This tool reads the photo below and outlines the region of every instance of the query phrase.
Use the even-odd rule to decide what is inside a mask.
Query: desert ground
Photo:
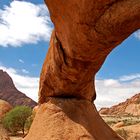
[[[103,115],[102,117],[109,126],[118,134],[123,138],[126,140],[140,140],[140,116],[133,116],[129,115],[125,116],[113,115]],[[3,125],[0,125],[0,134],[1,138],[0,140],[23,140],[23,138],[21,134],[20,133],[16,136],[10,136],[9,132],[8,134],[7,131],[1,126]],[[10,139],[7,138],[9,134],[9,136]]]
[[[140,140],[140,116],[131,116],[133,115],[120,116],[114,115],[110,116],[112,115],[106,116],[107,115],[103,116],[102,117],[109,126],[118,134],[123,138],[126,140]]]

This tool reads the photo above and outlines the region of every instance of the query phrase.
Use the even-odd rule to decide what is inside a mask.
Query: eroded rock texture
[[[118,136],[108,127],[100,117],[94,105],[90,102],[86,100],[69,99],[59,98],[49,98],[47,103],[45,103],[41,105],[36,113],[36,116],[32,125],[29,133],[25,140],[120,140]]]
[[[2,119],[7,112],[8,112],[13,108],[9,103],[5,101],[0,99],[0,120],[2,120]]]
[[[99,116],[94,106],[91,102],[95,99],[96,95],[95,90],[94,79],[95,75],[102,65],[109,53],[119,44],[133,32],[137,30],[140,26],[140,0],[68,0],[45,0],[50,12],[50,15],[55,27],[54,31],[53,31],[50,43],[50,47],[43,66],[40,79],[39,102],[41,104],[36,115],[35,119],[28,136],[27,135],[26,140],[33,140],[37,139],[46,140],[77,140],[81,139],[90,140],[121,140],[102,120]],[[50,97],[54,97],[53,101]]]
[[[41,75],[40,86],[40,98],[39,102],[41,103],[44,102],[46,97],[51,96],[60,96],[75,97],[85,99],[92,101],[95,97],[94,78],[95,75],[102,65],[105,59],[110,52],[119,44],[133,32],[140,27],[140,0],[107,0],[103,1],[99,0],[46,0],[46,3],[49,9],[51,18],[53,22],[55,27],[55,31],[53,32],[50,44],[50,48],[45,61]]]
[[[137,94],[128,99],[124,102],[120,103],[109,108],[101,108],[99,111],[100,114],[103,115],[130,115],[130,114],[134,116],[140,116],[140,93]]]

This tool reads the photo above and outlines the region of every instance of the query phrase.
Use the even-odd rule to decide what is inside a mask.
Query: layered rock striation
[[[101,108],[99,111],[100,114],[103,115],[129,115],[140,116],[140,93],[138,94],[137,94],[123,102],[113,106],[109,108]]]

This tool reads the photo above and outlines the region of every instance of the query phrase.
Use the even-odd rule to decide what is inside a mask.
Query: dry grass
[[[119,122],[124,122],[125,127],[126,126],[133,125],[140,123],[140,116],[129,116],[131,115],[123,116],[117,116],[113,115],[115,116],[102,116],[102,117],[107,124],[112,127],[114,125]]]
[[[0,140],[23,140],[22,136],[24,136],[20,133],[17,133],[19,134],[15,136],[11,136],[3,127],[1,123],[0,124]]]
[[[109,126],[116,131],[116,133],[120,135],[120,136],[126,140],[140,140],[140,116],[129,116],[131,115],[123,116],[117,116],[113,115],[115,116],[102,116],[102,117]],[[125,124],[119,127],[115,127],[116,124],[120,122],[124,122],[122,123]]]

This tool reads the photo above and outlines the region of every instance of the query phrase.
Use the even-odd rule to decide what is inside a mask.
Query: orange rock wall
[[[133,32],[140,27],[140,0],[125,0],[127,1],[119,0],[120,1],[112,0],[107,0],[103,1],[99,0],[51,0],[45,0],[46,3],[49,9],[51,18],[54,24],[55,28],[52,35],[50,43],[50,48],[47,54],[43,68],[41,74],[40,81],[39,102],[41,103],[45,102],[46,98],[51,96],[64,97],[74,97],[88,100],[93,101],[96,96],[94,82],[95,75],[101,67],[107,56],[112,50]]]
[[[55,28],[51,36],[50,47],[43,66],[40,78],[39,101],[40,105],[36,114],[35,119],[29,133],[25,139],[26,140],[98,140],[121,140],[121,138],[110,129],[104,122],[99,115],[92,101],[96,99],[95,87],[94,83],[95,75],[101,67],[106,58],[111,51],[133,32],[139,28],[140,28],[140,0],[74,0],[45,0],[47,6],[50,12],[51,19],[54,24]]]

